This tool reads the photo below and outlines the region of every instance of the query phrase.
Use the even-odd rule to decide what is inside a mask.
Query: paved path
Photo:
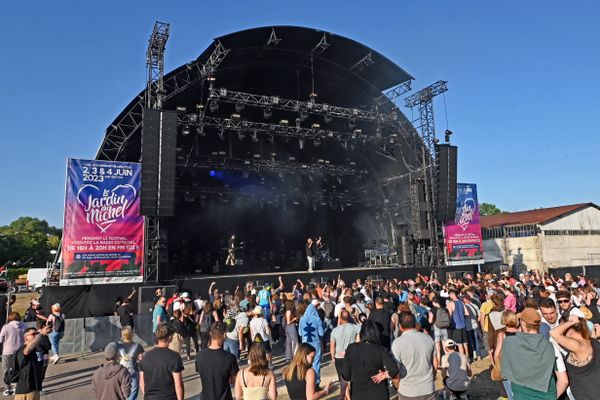
[[[91,390],[91,378],[95,370],[103,361],[103,353],[95,353],[91,354],[64,356],[57,365],[50,365],[44,383],[45,394],[41,399],[46,400],[64,400],[75,399],[82,400],[93,399],[93,394]],[[482,400],[497,398],[497,385],[489,380],[489,363],[484,360],[476,363],[473,368],[476,375],[473,380],[470,392],[473,399]],[[184,361],[184,369],[185,399],[200,400],[201,383],[198,375],[195,371],[194,354],[191,361]],[[281,371],[284,366],[283,351],[283,343],[274,345],[275,355],[273,359],[273,364],[278,383],[278,399],[288,400],[287,392],[281,378]],[[324,360],[322,371],[322,382],[337,381],[337,375],[334,367],[327,356]],[[334,394],[330,395],[327,399],[337,398],[336,394],[340,391],[337,385]],[[438,373],[438,389],[442,383]],[[245,360],[239,366],[245,366]],[[139,399],[143,399],[140,393]]]

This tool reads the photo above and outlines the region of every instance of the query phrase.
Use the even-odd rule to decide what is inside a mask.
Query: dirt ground
[[[16,293],[16,301],[12,308],[15,311],[19,313],[22,318],[29,305],[32,298],[39,299],[40,295],[36,292],[25,292],[21,293]]]

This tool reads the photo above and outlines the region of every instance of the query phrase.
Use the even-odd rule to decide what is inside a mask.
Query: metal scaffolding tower
[[[433,107],[433,98],[447,91],[447,82],[441,80],[413,94],[405,99],[405,106],[411,108],[418,107],[420,118],[420,130],[424,146],[422,153],[422,172],[411,184],[416,186],[424,181],[424,195],[426,204],[428,236],[428,245],[430,256],[429,266],[434,267],[439,267],[441,262],[440,238],[442,237],[439,224],[435,216],[438,205],[437,198],[437,172],[436,145],[438,141],[436,137]],[[415,201],[413,190],[417,189],[411,189],[411,209],[413,224],[420,219],[421,205]],[[422,240],[420,244],[422,248],[427,239],[416,236]]]
[[[163,106],[163,101],[165,96],[164,81],[164,55],[166,44],[169,36],[170,24],[156,21],[149,41],[146,58],[147,82],[145,93],[145,108],[152,109],[161,110]],[[145,250],[144,281],[149,282],[158,282],[159,278],[159,267],[161,263],[161,250],[165,245],[160,230],[160,221],[158,216],[145,216]]]

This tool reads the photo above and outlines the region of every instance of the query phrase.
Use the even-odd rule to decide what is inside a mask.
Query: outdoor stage
[[[152,302],[153,288],[167,288],[168,297],[176,287],[179,291],[187,291],[195,298],[199,294],[206,300],[209,286],[213,282],[220,291],[233,293],[237,285],[242,289],[249,280],[258,286],[262,286],[266,282],[278,286],[278,276],[283,280],[286,293],[291,290],[297,279],[301,279],[305,285],[337,279],[339,275],[347,286],[357,279],[371,279],[375,280],[395,278],[401,280],[411,279],[419,274],[428,276],[432,270],[427,267],[355,267],[317,270],[312,273],[305,271],[287,271],[260,273],[247,273],[224,275],[191,275],[158,283],[103,284],[68,286],[51,286],[46,288],[40,300],[44,309],[49,309],[52,303],[60,303],[67,318],[94,317],[113,315],[114,302],[117,296],[125,297],[129,295],[134,286],[137,290],[138,295],[133,298],[132,305],[137,312],[146,312]],[[435,269],[440,279],[445,279],[445,274],[449,272],[457,274],[467,272],[475,272],[476,266],[464,266]],[[138,297],[141,293],[145,293],[140,304]],[[144,287],[150,288],[147,290],[139,290]]]

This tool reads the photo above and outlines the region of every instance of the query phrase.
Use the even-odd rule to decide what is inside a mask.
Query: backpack
[[[228,333],[234,332],[236,324],[236,320],[235,317],[231,316],[225,319],[226,329]]]
[[[134,343],[131,347],[129,351],[125,354],[125,349],[119,345],[119,353],[121,358],[119,363],[128,370],[131,375],[133,375],[135,371],[135,363],[133,359],[137,348],[138,344]]]
[[[334,315],[335,305],[332,301],[324,301],[322,305],[323,310],[325,315],[325,318],[329,320],[333,320],[334,319]]]
[[[200,332],[208,332],[212,323],[212,312],[210,313],[204,313],[204,314],[200,322]]]
[[[17,382],[19,378],[21,370],[17,364],[17,353],[9,355],[4,376],[4,383],[7,385]]]
[[[441,307],[437,309],[435,316],[435,324],[434,322],[435,327],[439,328],[440,329],[445,329],[450,328],[451,324],[450,317],[448,310],[444,307]]]
[[[55,319],[55,321],[53,327],[53,331],[59,333],[64,332],[65,328],[65,321],[62,315],[63,314],[59,315],[54,315]]]

